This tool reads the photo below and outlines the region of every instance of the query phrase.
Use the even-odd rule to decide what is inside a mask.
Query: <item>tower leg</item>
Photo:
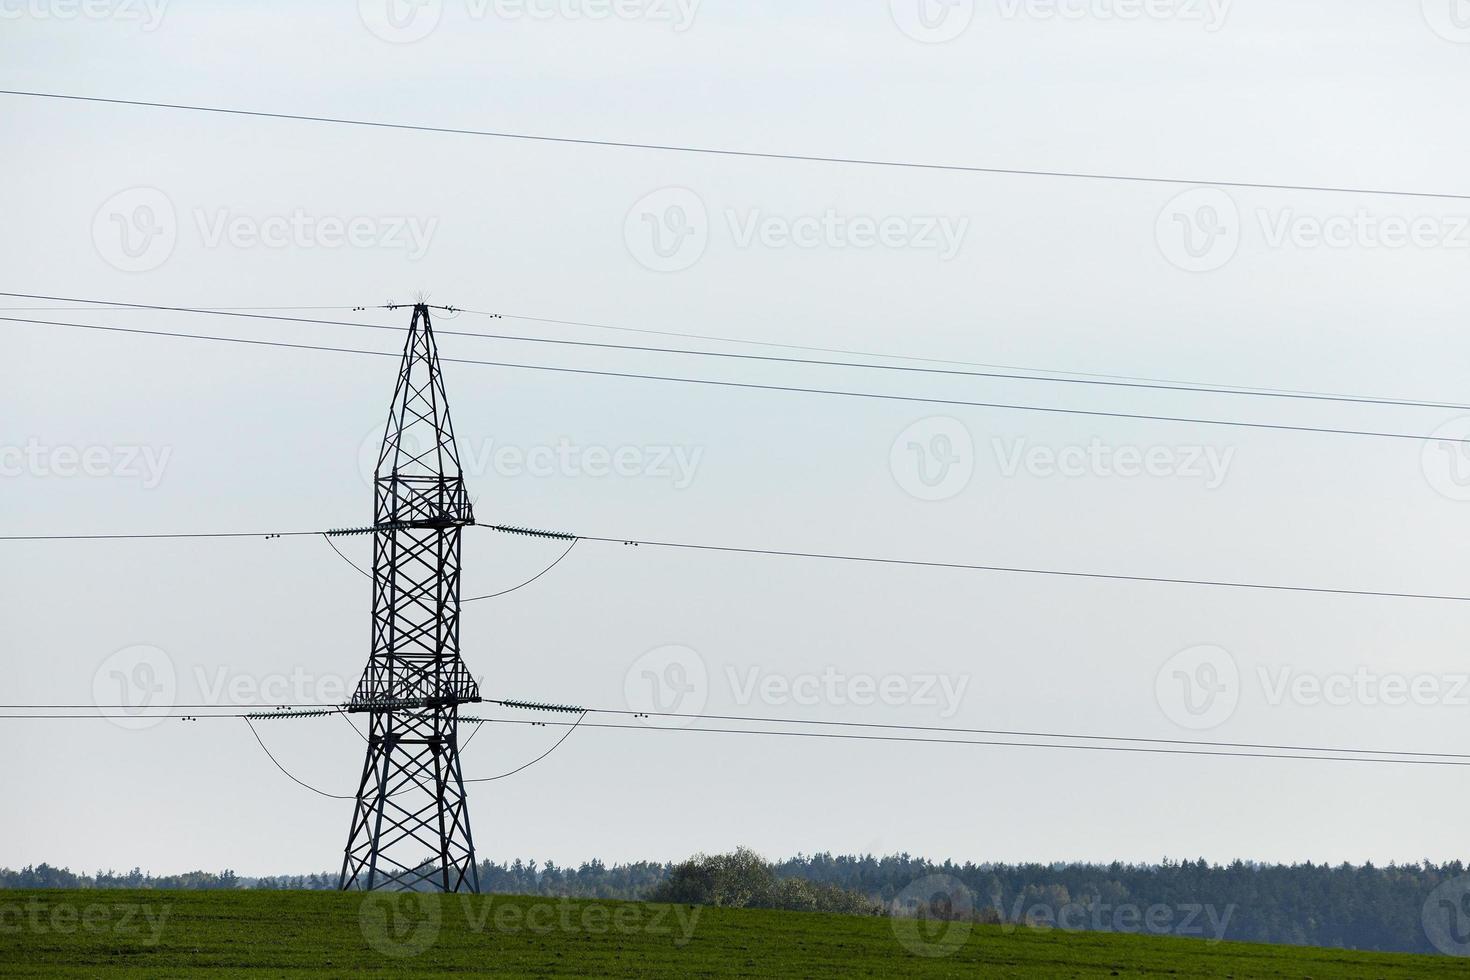
[[[376,717],[352,821],[339,887],[343,890],[378,888],[403,891],[478,891],[478,876],[469,829],[468,806],[458,762],[456,708],[388,712]]]

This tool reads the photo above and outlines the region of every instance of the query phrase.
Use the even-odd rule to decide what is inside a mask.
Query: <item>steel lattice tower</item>
[[[339,888],[479,892],[479,883],[458,751],[458,705],[480,701],[478,688],[461,659],[459,641],[461,529],[474,523],[458,457],[427,305],[417,304],[414,309],[383,445],[376,468],[371,657],[348,709],[370,715],[369,742],[344,858]]]

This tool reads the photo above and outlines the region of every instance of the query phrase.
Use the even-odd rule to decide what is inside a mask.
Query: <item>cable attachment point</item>
[[[572,714],[585,713],[587,709],[577,706],[513,700],[499,700],[488,702],[509,708]]]
[[[504,533],[557,540],[574,541],[578,539],[577,535],[566,532],[551,531],[514,526],[502,525],[481,524],[477,526]]]

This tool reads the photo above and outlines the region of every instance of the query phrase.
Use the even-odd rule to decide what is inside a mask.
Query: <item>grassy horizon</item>
[[[377,973],[408,977],[459,973],[506,976],[585,975],[629,977],[747,976],[952,976],[1057,977],[1134,976],[1287,978],[1464,976],[1465,964],[1453,958],[1095,932],[1078,932],[826,914],[500,895],[456,896],[283,891],[44,890],[0,891],[0,972],[8,976],[299,976]]]

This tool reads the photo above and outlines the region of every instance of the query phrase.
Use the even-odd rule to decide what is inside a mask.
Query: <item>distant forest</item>
[[[1221,867],[1200,860],[1151,864],[938,864],[905,855],[883,857],[818,854],[767,863],[746,850],[666,864],[645,862],[608,866],[597,860],[574,867],[520,860],[507,864],[481,862],[481,889],[486,893],[645,900],[911,915],[916,894],[928,915],[1007,925],[1028,924],[1080,930],[1170,933],[1200,938],[1406,952],[1436,952],[1424,933],[1423,908],[1436,886],[1466,874],[1463,863],[1384,866],[1268,865],[1238,862]],[[0,868],[0,888],[283,889],[334,889],[336,873],[247,878],[228,871],[155,876],[141,872],[81,874],[43,864],[16,870]],[[932,879],[964,885],[936,898],[914,891],[933,892]]]

